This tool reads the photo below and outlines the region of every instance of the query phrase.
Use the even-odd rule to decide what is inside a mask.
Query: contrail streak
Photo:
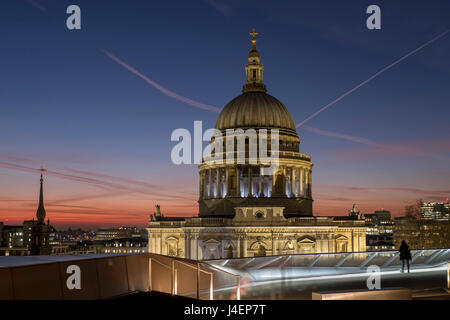
[[[301,126],[305,123],[314,118],[319,114],[344,98],[366,84],[378,76],[391,68],[405,59],[419,51],[427,46],[432,43],[446,35],[450,30],[449,29],[432,39],[427,42],[391,64],[382,69],[372,76],[355,87],[342,95],[333,101],[323,107],[301,122],[296,125],[297,128]]]
[[[393,144],[387,143],[380,143],[367,139],[359,137],[338,133],[328,131],[319,129],[304,125],[302,129],[312,132],[316,134],[330,137],[334,137],[350,141],[367,145],[379,149],[384,150],[390,153],[402,155],[409,155],[428,156],[436,159],[441,160],[449,161],[450,159],[446,157],[441,156],[434,153],[445,152],[443,149],[442,151],[436,150],[429,150],[429,151],[411,147]]]
[[[130,179],[124,178],[93,172],[74,169],[52,165],[51,164],[48,168],[56,172],[60,172],[64,173],[75,174],[84,178],[91,178],[89,177],[102,178],[96,180],[100,181],[111,180],[119,183],[120,184],[129,184],[147,189],[150,191],[157,190],[161,191],[168,189],[158,185],[156,185],[137,180]],[[38,167],[42,165],[42,163],[34,160],[30,160],[17,156],[4,155],[0,153],[0,168],[2,165],[11,164],[28,165]],[[173,192],[186,194],[191,195],[190,193],[177,191],[170,189]],[[35,169],[31,168],[31,170],[37,170]],[[99,184],[97,187],[101,187]]]
[[[46,13],[47,11],[47,9],[34,0],[27,0],[28,4],[29,3],[34,7]]]
[[[301,128],[304,130],[306,130],[320,135],[339,138],[351,141],[368,145],[377,145],[379,144],[375,142],[367,139],[348,135],[339,133],[336,133],[319,129],[308,126],[307,127],[306,125]]]
[[[204,104],[182,96],[167,89],[163,87],[146,76],[124,62],[112,54],[105,50],[101,49],[102,52],[114,61],[122,66],[129,71],[133,73],[164,94],[168,96],[190,105],[198,108],[219,113],[221,110],[220,108],[213,106]]]
[[[46,175],[55,177],[66,180],[89,184],[93,185],[102,189],[113,190],[119,190],[122,192],[134,193],[143,194],[152,198],[157,197],[167,197],[167,195],[163,193],[155,191],[150,190],[147,188],[138,188],[102,180],[59,172],[50,170],[46,171]],[[4,168],[18,171],[35,173],[39,173],[41,171],[39,169],[31,168],[23,165],[19,163],[13,163],[5,162],[0,160],[0,168]],[[176,195],[171,195],[170,198],[177,199],[192,201],[192,197],[187,197]]]

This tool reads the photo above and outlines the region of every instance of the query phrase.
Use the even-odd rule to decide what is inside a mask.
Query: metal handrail
[[[201,272],[205,273],[210,275],[210,300],[213,300],[213,273],[211,272],[206,271],[199,268],[199,264],[197,262],[197,268],[187,263],[175,259],[171,261],[173,262],[172,263],[175,274],[174,275],[175,281],[173,290],[175,295],[177,294],[177,287],[178,269],[175,269],[175,262],[179,263],[197,270],[197,275]],[[200,295],[199,280],[197,280],[197,297],[199,300]]]
[[[173,262],[176,262],[190,267],[194,269],[198,269],[197,268],[187,263],[177,260],[173,260]],[[208,274],[212,274],[212,272],[209,272],[204,270],[200,270],[200,272],[203,272]]]
[[[367,251],[345,252],[328,252],[306,253],[297,253],[289,254],[289,256],[295,256],[293,257],[300,256],[298,257],[305,256],[313,256],[321,254],[325,257],[327,256],[340,255],[344,255],[350,253],[354,255],[359,254],[366,254],[370,255],[374,253],[383,254],[395,254],[399,252],[396,250],[389,250],[387,251]],[[441,250],[450,250],[450,248],[442,248],[438,249],[415,249],[411,250],[412,255],[414,252],[421,253],[432,251]],[[240,260],[251,259],[255,257],[242,257],[240,258],[233,258],[233,260]],[[211,262],[220,261],[224,259],[206,259],[204,261]],[[281,256],[287,256],[284,254],[277,254],[273,255],[269,255],[265,256],[266,258],[270,257]]]
[[[163,266],[169,269],[170,270],[171,270],[173,269],[169,266],[153,258],[148,258],[151,260],[153,260]]]
[[[149,260],[149,290],[152,291],[152,262],[154,261],[166,268],[171,270],[172,274],[171,281],[171,294],[175,296],[178,292],[178,270],[175,266],[175,262],[181,264],[191,268],[197,270],[198,279],[200,273],[202,272],[206,274],[210,275],[210,299],[213,300],[213,290],[214,292],[213,283],[213,272],[208,272],[210,271],[203,270],[199,267],[199,263],[197,263],[197,268],[185,262],[175,259],[171,259],[172,267],[154,258],[150,257]],[[197,280],[197,297],[199,300],[200,296],[199,279]]]
[[[154,261],[158,263],[164,267],[168,268],[169,270],[173,269],[171,267],[159,261],[154,258],[150,257],[149,260],[149,291],[152,291],[152,261]],[[172,280],[172,288],[173,286],[173,278]]]
[[[208,264],[207,267],[209,267],[218,271],[232,276],[237,277],[237,289],[236,300],[240,300],[240,280],[241,276],[239,275],[234,274],[218,268],[212,265]]]

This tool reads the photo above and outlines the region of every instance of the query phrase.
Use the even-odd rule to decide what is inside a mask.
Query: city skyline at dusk
[[[355,202],[362,214],[385,208],[395,216],[403,215],[405,207],[420,199],[427,201],[445,201],[450,195],[450,139],[448,128],[450,92],[449,25],[445,14],[450,8],[450,3],[437,0],[434,7],[424,11],[419,2],[399,1],[394,4],[387,1],[378,1],[384,12],[382,30],[371,32],[365,26],[367,1],[286,4],[263,1],[256,7],[250,2],[210,0],[177,4],[176,12],[169,3],[134,1],[123,7],[120,3],[77,1],[82,10],[82,30],[70,31],[65,27],[67,1],[4,1],[0,6],[0,20],[5,31],[0,82],[0,223],[17,224],[35,217],[38,201],[40,166],[45,168],[44,194],[47,216],[55,227],[145,226],[157,203],[165,216],[194,216],[198,214],[198,169],[196,165],[173,165],[170,156],[174,144],[169,137],[176,128],[184,128],[193,132],[194,121],[203,121],[203,130],[214,127],[219,112],[231,99],[240,93],[245,80],[244,67],[250,47],[250,31],[255,27],[267,91],[284,103],[293,117],[301,141],[300,152],[309,154],[313,163],[312,180],[313,213],[317,216],[344,216]]]

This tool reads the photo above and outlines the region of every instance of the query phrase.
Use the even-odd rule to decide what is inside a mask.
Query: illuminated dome
[[[312,217],[311,169],[313,164],[309,155],[300,153],[300,141],[293,119],[284,104],[268,93],[263,81],[263,67],[254,36],[258,33],[252,31],[252,46],[248,56],[248,63],[245,67],[245,82],[241,94],[229,102],[218,116],[215,126],[222,134],[211,139],[214,152],[204,157],[199,165],[199,217],[222,217],[233,218],[239,208],[254,208],[256,214],[260,208],[282,208],[284,217]],[[261,160],[265,154],[275,161],[270,165]],[[246,151],[239,150],[239,145],[244,146]],[[252,154],[251,149],[257,150],[258,155]],[[226,162],[216,161],[216,157],[221,160],[226,158]]]
[[[221,112],[216,122],[215,128],[220,130],[240,128],[268,129],[275,128],[286,134],[293,136],[298,137],[293,119],[284,104],[274,97],[266,93],[266,87],[263,82],[263,72],[264,68],[261,63],[261,58],[256,46],[256,41],[254,37],[257,33],[253,32],[252,46],[248,56],[248,65],[245,67],[246,81],[241,94],[228,103]]]
[[[287,108],[276,98],[264,92],[253,92],[249,91],[242,94],[230,101],[221,112],[216,122],[215,128],[221,130],[235,128],[273,128],[286,129],[293,134],[297,134],[294,122]]]

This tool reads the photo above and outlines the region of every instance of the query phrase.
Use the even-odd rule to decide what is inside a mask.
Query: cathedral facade
[[[211,259],[306,253],[356,252],[366,251],[366,241],[364,220],[347,219],[340,217],[314,217],[312,211],[312,163],[309,155],[300,152],[300,141],[293,119],[284,104],[268,93],[263,81],[263,68],[253,32],[252,45],[245,70],[246,81],[241,94],[227,104],[218,117],[215,128],[220,134],[211,139],[211,155],[204,157],[199,167],[199,216],[192,218],[169,218],[162,215],[158,205],[156,213],[151,215],[148,228],[149,252],[194,259]],[[263,160],[262,141],[267,149],[265,154],[276,160],[276,166]]]

